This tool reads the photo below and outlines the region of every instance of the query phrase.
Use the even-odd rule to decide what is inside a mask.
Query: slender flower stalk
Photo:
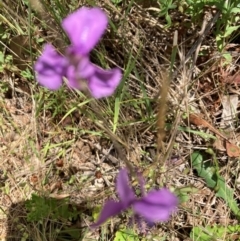
[[[171,214],[177,209],[178,201],[177,197],[167,189],[163,188],[159,190],[152,190],[145,194],[140,198],[136,197],[132,187],[129,186],[129,181],[127,171],[126,169],[122,169],[119,173],[117,178],[116,187],[117,192],[119,196],[119,201],[110,200],[106,202],[101,212],[98,221],[90,227],[95,228],[104,223],[107,219],[120,213],[126,210],[131,207],[134,211],[135,215],[140,216],[145,219],[148,223],[163,222],[169,220]],[[143,186],[144,180],[140,181],[141,188],[143,191]],[[139,178],[143,179],[142,177]]]
[[[64,56],[60,55],[51,44],[45,44],[42,54],[37,60],[34,67],[36,72],[37,80],[40,84],[51,90],[56,90],[61,87],[64,76],[68,81],[68,87],[75,88],[84,91],[86,87],[90,93],[94,98],[99,98],[111,96],[121,81],[122,75],[120,68],[114,68],[109,70],[105,70],[91,63],[89,56],[90,52],[96,45],[107,28],[108,19],[105,13],[99,8],[92,8],[82,7],[65,18],[62,22],[62,27],[70,39],[71,45],[67,47]]]

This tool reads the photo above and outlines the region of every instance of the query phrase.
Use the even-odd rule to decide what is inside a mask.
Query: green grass
[[[223,225],[215,216],[224,216],[225,226],[234,227],[237,217],[209,185],[199,168],[196,174],[190,160],[191,154],[213,146],[213,142],[216,137],[206,129],[200,130],[187,120],[189,113],[198,111],[217,128],[218,123],[212,118],[216,111],[209,108],[209,98],[217,105],[216,96],[221,96],[229,90],[220,80],[211,76],[219,76],[220,71],[229,71],[228,67],[237,63],[226,46],[238,38],[240,8],[237,0],[225,1],[184,0],[180,1],[156,1],[148,7],[146,1],[86,1],[50,0],[34,1],[10,0],[5,3],[0,3],[0,136],[4,147],[0,149],[0,169],[4,171],[0,178],[5,181],[1,188],[4,197],[0,201],[5,204],[5,195],[14,203],[19,203],[19,213],[12,212],[10,204],[2,207],[3,211],[9,214],[5,223],[10,229],[6,235],[10,235],[12,228],[21,234],[21,240],[109,240],[127,240],[122,231],[129,221],[129,215],[125,214],[104,224],[99,230],[92,231],[88,228],[94,218],[94,207],[102,204],[109,197],[115,196],[111,188],[114,184],[114,179],[120,166],[129,165],[139,168],[148,180],[148,188],[165,186],[169,187],[179,195],[181,202],[178,212],[169,223],[158,225],[145,234],[141,233],[136,226],[130,229],[131,236],[128,240],[168,240],[176,238],[182,241],[194,236],[199,240],[209,240],[205,233],[201,235],[201,229],[208,232],[222,233]],[[119,66],[123,72],[123,79],[114,95],[106,99],[96,100],[89,98],[82,92],[70,90],[65,86],[54,92],[49,91],[37,84],[32,66],[42,51],[43,44],[50,42],[61,52],[70,43],[60,26],[61,20],[68,14],[83,5],[100,6],[107,12],[110,21],[107,32],[91,55],[93,62],[105,68]],[[228,156],[216,150],[216,158],[207,156],[213,164],[219,166],[218,174],[227,190],[233,190],[232,202],[237,198],[237,179],[239,172],[238,157],[232,162]],[[206,8],[212,16],[216,13],[212,10],[214,5],[221,13],[211,31],[207,33],[199,47],[206,46],[211,50],[210,56],[201,50],[195,65],[193,55],[183,64],[184,58],[198,39]],[[65,196],[69,198],[71,204],[61,214],[55,211],[48,200],[53,197],[65,208]],[[157,138],[160,129],[158,117],[166,128],[166,136],[160,140],[164,144],[160,147]],[[106,180],[104,185],[97,183],[95,175],[98,169]],[[168,99],[161,99],[160,90],[169,85]],[[22,225],[15,227],[9,224],[20,215]],[[214,53],[225,58],[219,63],[213,58]],[[74,220],[69,217],[75,207],[78,215]],[[111,163],[109,155],[118,158],[119,164]],[[159,110],[159,106],[166,101],[166,111]],[[204,83],[210,83],[211,91],[207,92]],[[95,147],[98,143],[108,156]],[[45,207],[45,213],[38,213],[41,207]],[[174,156],[178,157],[179,164],[175,164]],[[35,215],[35,220],[28,220],[29,216]],[[213,196],[216,203],[210,205]],[[183,20],[179,20],[176,16],[182,16]],[[35,205],[32,210],[28,205]],[[178,29],[178,39],[175,33]],[[206,103],[200,106],[200,101]],[[34,203],[32,197],[37,197]]]

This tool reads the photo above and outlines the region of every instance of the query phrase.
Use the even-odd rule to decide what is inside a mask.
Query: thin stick
[[[191,57],[193,53],[195,53],[194,58],[194,60],[195,62],[193,62],[195,66],[196,61],[201,44],[204,39],[208,34],[210,30],[216,22],[220,15],[220,11],[219,10],[211,20],[209,20],[209,16],[205,16],[202,26],[200,33],[199,31],[199,36],[198,40],[194,43],[192,47],[188,52],[186,56],[184,64],[186,64],[189,60]]]

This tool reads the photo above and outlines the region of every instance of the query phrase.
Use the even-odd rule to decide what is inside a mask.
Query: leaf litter
[[[53,110],[47,110],[35,118],[35,104],[26,92],[16,89],[16,82],[27,84],[26,80],[16,73],[12,81],[5,72],[2,76],[4,82],[11,82],[12,98],[8,99],[3,95],[0,100],[6,111],[1,110],[1,138],[3,145],[1,149],[1,169],[4,173],[4,184],[0,202],[6,210],[14,203],[29,199],[32,192],[37,191],[60,199],[65,196],[71,196],[71,201],[82,205],[86,199],[89,205],[102,204],[103,199],[112,197],[117,167],[124,165],[115,150],[109,147],[113,145],[106,135],[100,136],[89,133],[75,131],[81,129],[103,132],[98,125],[94,124],[85,111],[90,107],[78,109],[81,113],[72,122],[64,123],[63,127],[53,117]],[[219,74],[217,67],[212,67],[211,73],[204,70],[204,66],[208,68],[210,62],[217,66],[210,55],[205,60],[198,58],[196,62],[196,68],[204,73],[194,82],[186,76],[181,64],[177,63],[179,67],[178,75],[171,84],[167,101],[166,119],[172,123],[178,109],[182,114],[188,111],[193,101],[201,111],[202,117],[189,115],[189,125],[180,118],[170,130],[178,129],[171,152],[170,161],[175,154],[184,160],[179,164],[168,166],[156,166],[155,173],[156,178],[155,186],[165,185],[179,190],[188,186],[192,188],[193,192],[187,192],[188,197],[179,209],[177,215],[166,225],[159,226],[151,231],[152,236],[168,236],[169,240],[187,240],[190,234],[189,227],[222,224],[228,225],[236,223],[236,218],[232,216],[225,202],[220,198],[215,197],[216,191],[206,185],[192,169],[189,156],[193,149],[207,148],[211,143],[193,132],[184,135],[177,127],[180,125],[195,131],[203,127],[208,129],[218,137],[226,141],[227,156],[216,151],[219,164],[220,173],[227,185],[234,190],[235,185],[234,181],[239,177],[239,165],[234,157],[239,157],[239,149],[234,141],[220,131],[219,122],[215,120],[215,115],[219,109],[236,110],[236,102],[230,107],[222,107],[218,99],[219,90],[212,79]],[[138,56],[143,43],[146,48],[142,48],[141,58],[135,60],[135,68],[144,78],[143,84],[153,107],[158,103],[154,101],[158,93],[159,87],[164,83],[157,73],[166,68],[165,59],[171,51],[171,45],[165,44],[172,41],[172,35],[173,29],[164,29],[164,20],[156,18],[151,11],[134,3],[129,14],[123,15],[111,4],[101,3],[103,7],[110,10],[111,15],[125,17],[126,21],[122,24],[115,20],[120,26],[113,42],[111,33],[107,33],[104,43],[112,50],[107,54],[111,60],[114,48],[114,60],[121,66],[127,66],[122,56],[132,51],[134,56]],[[127,104],[124,108],[124,116],[120,116],[119,121],[120,125],[117,130],[117,135],[126,142],[130,148],[125,150],[130,157],[129,150],[138,148],[138,153],[143,155],[134,158],[134,163],[139,164],[146,177],[151,179],[151,163],[156,157],[147,150],[156,150],[156,131],[151,122],[138,122],[142,116],[133,106]],[[191,53],[192,43],[199,42],[195,34],[201,26],[195,26],[190,34],[182,30],[181,35],[184,39],[184,46],[186,53]],[[136,84],[137,79],[132,73],[126,85],[132,98],[138,100],[143,96],[142,89]],[[178,86],[192,86],[190,95],[201,96],[205,108],[200,108],[198,99],[189,100],[187,94],[183,103],[181,97],[184,93]],[[200,51],[204,45],[210,47],[210,52],[214,53],[215,49],[209,43],[214,40],[210,32],[201,40]],[[172,131],[167,131],[163,144],[169,150]],[[96,241],[103,233],[104,228],[98,232],[89,234]],[[124,221],[117,219],[115,223],[111,221],[109,226],[115,228]],[[61,120],[69,110],[67,105],[66,110],[57,117]],[[102,177],[96,179],[95,172],[101,170]],[[130,128],[126,127],[126,118],[129,122],[134,120]],[[87,224],[91,224],[91,216],[87,215]],[[6,222],[6,217],[2,214],[1,222]],[[111,227],[109,237],[115,234]],[[146,113],[146,108],[142,105],[142,113]],[[226,115],[221,114],[222,124]],[[232,199],[239,197],[236,191]],[[189,20],[188,16],[182,14],[183,18]],[[2,231],[1,237],[7,234]],[[69,131],[69,126],[74,131]],[[233,133],[237,133],[236,127]],[[70,99],[68,105],[72,104]],[[27,110],[28,105],[31,111]],[[62,159],[63,164],[59,165]]]

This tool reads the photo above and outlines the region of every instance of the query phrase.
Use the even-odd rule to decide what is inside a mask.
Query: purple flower
[[[105,70],[91,63],[89,56],[90,51],[95,47],[107,27],[108,21],[106,14],[100,8],[91,8],[83,7],[71,14],[62,21],[62,26],[69,38],[71,43],[67,48],[64,57],[59,54],[51,44],[46,44],[41,55],[36,62],[34,68],[37,75],[37,81],[42,85],[52,90],[56,90],[61,87],[63,81],[63,77],[67,77],[69,87],[84,90],[86,87],[92,96],[96,98],[106,97],[112,95],[120,82],[122,75],[120,69],[116,68]]]
[[[92,225],[93,229],[103,223],[109,218],[116,215],[132,206],[134,213],[142,217],[149,223],[154,223],[160,221],[167,221],[170,217],[171,213],[176,210],[178,204],[178,200],[176,196],[168,190],[169,189],[164,188],[160,190],[150,190],[147,194],[140,198],[136,197],[133,190],[129,185],[129,181],[126,169],[121,169],[119,173],[117,179],[116,187],[120,200],[120,201],[109,200],[105,204],[100,214],[98,221]]]

